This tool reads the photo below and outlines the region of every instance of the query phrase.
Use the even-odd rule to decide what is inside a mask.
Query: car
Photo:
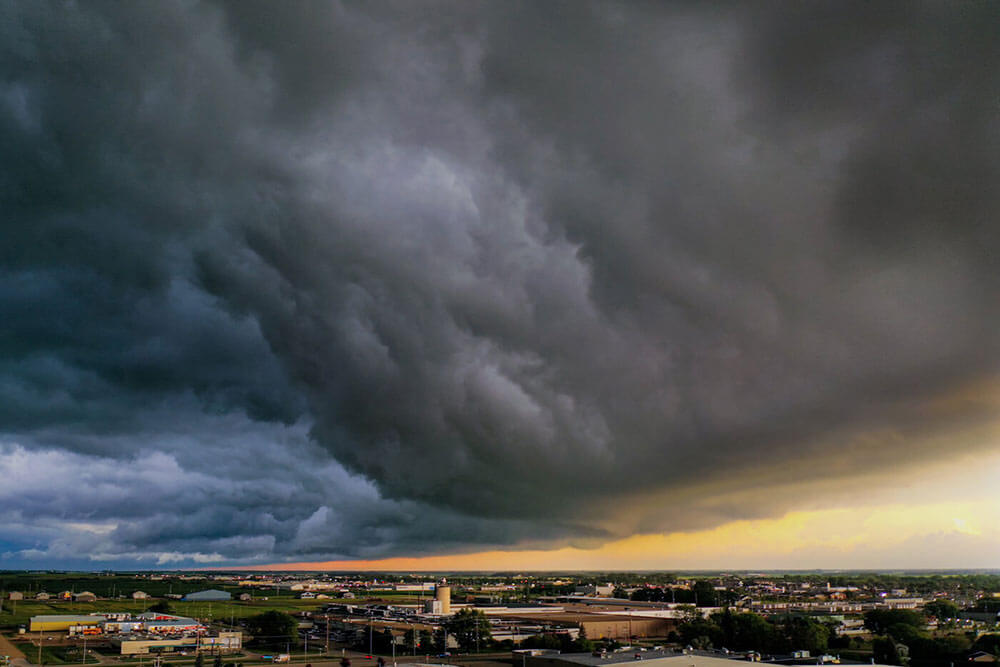
[[[444,652],[437,654],[436,658],[437,657],[440,658],[451,657],[452,654],[449,652]]]

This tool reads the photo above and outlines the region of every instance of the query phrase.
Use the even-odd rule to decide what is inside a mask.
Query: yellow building
[[[86,615],[43,615],[30,617],[29,631],[49,632],[56,631],[68,631],[70,627],[77,626],[99,626],[106,620],[104,616]]]

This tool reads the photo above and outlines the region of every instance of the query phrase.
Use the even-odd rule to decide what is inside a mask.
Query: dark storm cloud
[[[484,3],[279,5],[247,3],[157,5],[13,3],[0,10],[0,204],[4,212],[0,294],[0,429],[5,433],[1,461],[32,493],[12,495],[4,521],[24,558],[63,558],[88,551],[110,558],[189,562],[371,556],[571,541],[585,545],[636,530],[680,529],[785,511],[795,497],[778,489],[782,476],[850,475],[852,469],[933,460],[932,437],[991,418],[973,403],[942,411],[928,407],[996,372],[995,252],[1000,115],[994,4],[900,4],[775,7]],[[58,492],[36,531],[25,521],[42,503],[44,469],[30,467],[33,454],[58,471],[85,470],[89,483]]]

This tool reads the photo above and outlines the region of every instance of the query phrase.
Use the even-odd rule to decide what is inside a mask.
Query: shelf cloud
[[[0,565],[47,561],[199,565],[456,553],[498,548],[592,547],[634,534],[680,531],[782,515],[803,498],[834,498],[877,476],[900,477],[954,455],[990,449],[998,399],[1000,144],[999,6],[992,3],[812,3],[804,5],[541,3],[74,3],[30,1],[0,7],[0,478]]]

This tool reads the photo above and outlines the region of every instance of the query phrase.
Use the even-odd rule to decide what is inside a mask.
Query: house
[[[49,600],[51,596],[50,595],[49,593],[43,591],[39,591],[35,596],[35,600]]]
[[[243,593],[239,595],[239,600],[244,601],[251,601],[253,596],[249,593]]]
[[[136,591],[132,593],[132,597],[134,600],[147,599],[150,597],[148,594],[142,591]]]
[[[232,595],[227,592],[215,589],[209,589],[207,590],[189,593],[183,597],[183,601],[227,601],[232,599]]]
[[[10,600],[24,600],[24,593],[17,591],[11,591],[8,596]]]
[[[79,593],[73,594],[73,600],[77,602],[95,602],[97,598],[96,594],[88,591],[84,591]]]

